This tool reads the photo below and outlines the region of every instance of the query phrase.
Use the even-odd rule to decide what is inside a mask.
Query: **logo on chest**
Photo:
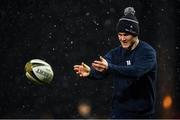
[[[131,65],[131,61],[129,60],[127,60],[126,63],[127,66]]]

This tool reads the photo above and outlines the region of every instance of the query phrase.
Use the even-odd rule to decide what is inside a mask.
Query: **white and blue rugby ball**
[[[28,80],[29,80],[37,84],[51,84],[49,83],[53,80],[54,74],[54,73],[51,66],[46,62],[44,60],[38,59],[34,59],[30,60],[30,61],[26,63],[25,68],[25,75],[27,76]]]

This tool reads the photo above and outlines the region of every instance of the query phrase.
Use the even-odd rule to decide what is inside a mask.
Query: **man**
[[[113,49],[104,56],[104,59],[101,55],[99,60],[95,60],[92,64],[92,67],[90,67],[84,63],[74,66],[74,71],[82,77],[87,77],[91,79],[101,79],[105,77],[110,74],[112,75],[114,88],[113,93],[112,114],[111,118],[150,118],[154,112],[155,96],[155,89],[154,91],[155,86],[154,84],[156,80],[157,63],[156,58],[156,52],[150,45],[145,42],[138,39],[139,31],[139,25],[138,21],[135,16],[135,10],[131,7],[127,7],[124,12],[125,15],[119,19],[117,26],[117,30],[118,38],[121,44],[119,47]]]

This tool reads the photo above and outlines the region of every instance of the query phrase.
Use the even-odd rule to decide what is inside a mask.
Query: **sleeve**
[[[97,71],[91,67],[91,71],[89,76],[87,77],[90,79],[95,79],[99,80],[105,78],[107,75],[106,71],[105,73],[104,73]]]
[[[145,49],[135,56],[135,59],[133,65],[123,66],[116,65],[109,62],[108,65],[108,71],[111,72],[117,72],[117,73],[125,76],[134,77],[138,77],[142,76],[151,70],[156,64],[156,54],[155,50],[151,49]]]

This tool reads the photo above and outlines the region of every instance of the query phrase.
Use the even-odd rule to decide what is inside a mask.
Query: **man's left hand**
[[[100,72],[104,72],[107,71],[108,67],[108,62],[101,56],[100,55],[100,60],[95,60],[92,64],[93,68],[98,71]]]

